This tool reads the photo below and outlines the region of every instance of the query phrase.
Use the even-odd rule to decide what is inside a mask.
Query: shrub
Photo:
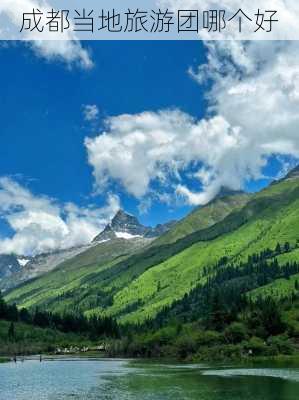
[[[196,342],[198,346],[213,346],[222,342],[222,336],[219,332],[213,331],[207,330],[209,331],[199,331],[197,334],[196,338]]]
[[[285,335],[277,335],[279,336],[270,337],[267,342],[270,347],[277,353],[289,355],[293,353],[294,351],[294,346],[291,340]]]
[[[259,355],[266,354],[267,352],[267,346],[265,342],[261,339],[257,337],[253,337],[243,344],[245,350],[250,354],[255,355]]]
[[[244,324],[239,322],[234,322],[226,328],[224,332],[224,336],[227,341],[228,342],[234,344],[240,343],[241,342],[247,338],[247,330]]]

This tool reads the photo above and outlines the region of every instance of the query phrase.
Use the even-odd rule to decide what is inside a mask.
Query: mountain
[[[1,265],[0,266],[0,290],[7,290],[19,285],[19,284],[39,276],[50,271],[66,260],[73,257],[86,250],[89,246],[80,246],[82,247],[72,248],[64,250],[58,250],[47,253],[43,253],[32,257],[28,257],[12,255],[0,255],[0,263],[2,265],[2,270],[8,269],[10,273],[3,274],[1,275]],[[14,267],[10,267],[12,260],[14,263]]]
[[[299,177],[299,166],[296,167],[289,172],[282,180],[287,180],[298,179]]]
[[[172,222],[152,228],[141,225],[136,217],[126,213],[122,210],[119,210],[112,220],[99,235],[98,234],[90,244],[63,250],[58,250],[42,254],[32,257],[25,257],[10,255],[0,255],[0,290],[9,290],[17,286],[22,283],[42,275],[54,269],[61,264],[68,260],[73,258],[82,253],[88,252],[94,246],[111,240],[116,248],[120,245],[117,239],[129,240],[138,239],[126,247],[136,249],[150,243],[153,239],[166,232],[175,223]],[[111,250],[111,259],[113,259],[115,252],[112,245]]]
[[[168,232],[171,229],[177,224],[177,221],[175,219],[164,224],[160,224],[156,225],[156,227],[151,229],[147,234],[146,237],[150,237],[155,238],[159,237],[164,234]]]
[[[21,266],[16,256],[12,255],[2,255],[4,254],[0,255],[0,282],[5,278],[7,278],[21,270]]]
[[[114,238],[118,238],[129,239],[136,237],[144,237],[148,229],[139,223],[138,219],[136,217],[126,213],[122,210],[119,210],[112,220],[110,224],[108,224],[102,232],[94,238],[93,242],[100,242],[104,240],[109,240]]]
[[[93,239],[93,243],[94,242],[100,243],[109,240],[117,238],[130,239],[138,237],[153,238],[157,237],[169,230],[175,222],[170,222],[164,225],[157,225],[155,228],[143,226],[136,217],[127,213],[122,210],[119,210],[112,220],[105,228],[102,232]]]
[[[199,230],[207,228],[220,221],[233,211],[241,208],[250,200],[250,195],[247,193],[239,191],[234,191],[224,188],[222,188],[216,197],[210,202],[207,205],[195,208],[193,211],[180,221],[170,227],[169,231],[157,239],[152,245],[158,245],[174,243],[178,240]]]
[[[104,303],[112,303],[114,293],[128,285],[149,268],[179,251],[174,244],[169,247],[156,242],[160,239],[153,240],[150,236],[159,234],[170,228],[170,230],[175,229],[181,222],[159,225],[155,228],[147,228],[140,225],[136,218],[119,211],[110,223],[94,240],[94,246],[74,258],[70,259],[58,266],[51,272],[30,283],[22,285],[19,289],[9,294],[9,298],[13,298],[18,302],[17,297],[22,299],[22,304],[28,306],[46,304],[56,310],[55,296],[60,296],[61,307],[65,306],[64,302],[61,298],[61,292],[65,295],[68,303],[85,310],[96,308]],[[224,200],[209,204],[197,210],[198,214],[198,229],[222,220],[226,214],[234,209],[238,209],[248,200],[248,196],[244,194],[240,195],[233,193]],[[193,222],[191,232],[196,231],[196,221]],[[118,249],[121,244],[122,253]],[[189,217],[193,219],[193,212]],[[46,286],[50,290],[43,290]],[[104,290],[105,296],[101,296]],[[65,284],[68,279],[69,285]]]
[[[248,258],[260,253],[273,254],[278,242],[283,246],[287,243],[287,252],[279,256],[279,262],[287,262],[299,260],[299,179],[295,170],[284,179],[258,193],[250,195],[235,193],[218,197],[205,206],[195,210],[182,221],[173,226],[169,232],[153,241],[144,237],[136,237],[129,240],[118,238],[95,245],[93,257],[90,250],[60,265],[54,270],[33,281],[25,284],[7,294],[6,299],[26,307],[39,307],[59,312],[76,310],[81,311],[88,315],[105,313],[117,318],[121,322],[141,322],[155,317],[160,311],[186,296],[191,290],[207,280],[210,270],[213,277],[213,269],[224,260],[234,266],[246,262]],[[110,253],[115,247],[115,240],[121,246],[112,259]],[[164,239],[173,229],[175,233],[170,239]],[[102,257],[103,251],[102,245],[105,249],[106,256]],[[135,226],[137,221],[129,219]],[[123,222],[128,217],[120,217]],[[112,223],[119,229],[121,225]],[[131,235],[137,231],[129,230]],[[135,248],[129,247],[136,244]]]
[[[73,310],[77,308],[79,304],[84,303],[87,308],[93,307],[97,306],[99,302],[109,304],[110,294],[107,286],[106,291],[101,289],[101,285],[97,285],[98,280],[108,285],[110,269],[116,265],[136,254],[145,247],[150,244],[152,240],[147,238],[137,237],[129,240],[121,238],[116,238],[99,243],[95,243],[87,249],[74,257],[63,262],[51,271],[23,284],[16,288],[8,291],[8,297],[17,295],[22,297],[22,302],[25,307],[30,307],[39,298],[38,303],[48,303],[47,309],[51,309],[51,303],[57,311],[63,311],[65,307],[65,300]],[[56,308],[55,299],[60,298],[61,307]],[[27,296],[27,289],[34,288],[30,296]],[[117,278],[117,276],[111,274],[111,278]],[[96,283],[92,288],[91,283]],[[34,297],[33,303],[32,296]]]

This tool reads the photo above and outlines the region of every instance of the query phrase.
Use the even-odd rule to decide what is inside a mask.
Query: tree
[[[268,336],[276,335],[284,332],[285,328],[285,324],[283,323],[281,315],[281,311],[278,303],[270,297],[263,299],[259,298],[256,304],[257,310],[259,310],[259,314],[260,322],[266,332]]]
[[[287,242],[284,244],[284,250],[285,252],[289,252],[290,250],[290,244],[291,243]]]
[[[13,342],[15,339],[15,329],[14,324],[15,323],[11,322],[8,330],[8,337],[9,341]]]
[[[161,289],[161,283],[162,282],[158,281],[157,286],[157,291],[158,293]]]
[[[24,322],[25,323],[31,323],[32,321],[31,315],[30,314],[28,310],[24,308],[22,308],[19,312],[19,317],[20,321]]]
[[[5,319],[7,312],[7,306],[2,296],[1,291],[0,294],[0,319]]]
[[[7,320],[17,322],[18,320],[19,315],[18,310],[16,304],[12,304],[14,305],[8,305],[7,307],[6,318]]]

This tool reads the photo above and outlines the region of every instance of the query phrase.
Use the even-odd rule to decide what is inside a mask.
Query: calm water
[[[216,367],[205,365],[183,365],[117,360],[106,360],[67,358],[46,361],[28,360],[24,362],[0,364],[0,400],[65,400],[69,399],[108,400],[227,400],[299,400],[299,368],[266,367],[238,368],[234,366]]]

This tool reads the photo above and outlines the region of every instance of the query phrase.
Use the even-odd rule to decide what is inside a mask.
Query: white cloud
[[[93,121],[97,120],[97,119],[99,115],[99,110],[97,106],[95,105],[84,105],[83,107],[83,111],[84,119],[87,121]]]
[[[36,55],[44,58],[51,61],[61,61],[65,63],[69,66],[75,64],[84,69],[91,69],[93,66],[93,62],[87,50],[83,48],[78,40],[72,39],[65,40],[48,40],[38,41],[38,40],[27,42],[34,51]]]
[[[226,26],[224,30],[214,32],[207,29],[201,29],[199,33],[200,39],[205,40],[219,40],[224,39],[229,40],[233,39],[242,40],[298,40],[299,36],[299,30],[297,17],[299,10],[299,3],[295,0],[262,0],[241,0],[212,0],[156,0],[160,7],[172,9],[174,11],[181,10],[200,10],[200,16],[203,11],[214,10],[225,10],[225,14]],[[253,20],[250,23],[244,16],[243,20],[241,34],[239,31],[239,22],[237,18],[232,21],[228,20],[240,9]],[[272,17],[279,20],[276,22],[272,22],[272,30],[268,33],[269,27],[268,21],[271,13],[265,13],[264,18],[262,23],[262,17],[257,18],[258,9],[262,14],[267,10],[275,10],[278,12]],[[255,31],[258,26],[257,21],[261,23],[264,29],[259,29]]]
[[[63,34],[53,32],[42,40],[40,40],[39,33],[34,35],[32,31],[27,39],[27,44],[34,50],[35,54],[49,60],[55,60],[62,61],[68,65],[70,65],[74,63],[85,69],[89,69],[94,65],[87,50],[82,47],[80,42],[72,30],[66,30]],[[10,23],[17,27],[19,32],[22,25],[22,14],[21,10],[30,10],[38,8],[40,11],[45,13],[52,8],[48,2],[44,0],[14,0],[13,2],[10,0],[1,0],[0,5],[0,15],[8,18]]]
[[[1,218],[5,219],[15,233],[11,238],[0,240],[0,253],[14,253],[22,255],[31,255],[58,249],[64,249],[89,243],[104,227],[111,219],[115,214],[119,208],[119,200],[117,196],[112,195],[108,196],[107,204],[101,208],[81,208],[72,203],[61,205],[54,200],[44,196],[37,196],[33,194],[28,190],[12,179],[3,176],[0,180],[0,214]]]
[[[206,93],[209,103],[206,118],[198,121],[179,111],[144,112],[136,115],[122,115],[108,119],[105,131],[95,138],[87,138],[85,144],[87,148],[89,162],[93,167],[96,184],[100,189],[114,182],[120,183],[128,193],[140,199],[142,203],[155,191],[161,195],[168,194],[183,196],[189,204],[204,204],[216,195],[223,185],[233,189],[241,189],[249,179],[257,179],[263,177],[262,171],[271,155],[276,155],[282,162],[282,169],[286,168],[284,155],[299,159],[299,45],[297,41],[282,42],[258,41],[246,42],[232,41],[205,42],[207,50],[207,63],[190,72],[192,76],[200,84],[210,82],[210,90]],[[196,6],[200,2],[170,1],[170,5],[175,3],[179,6]],[[239,8],[239,2],[227,0],[223,6],[229,9]],[[198,182],[197,187],[182,178],[189,169],[189,175]],[[200,1],[201,9],[212,9],[214,2],[206,0],[203,5]]]
[[[226,162],[230,167],[230,171],[227,170],[227,176],[223,176],[222,183],[226,183],[239,188],[241,183],[237,177],[234,183],[229,175],[236,172],[234,163],[232,166],[228,154],[236,153],[247,144],[241,135],[239,128],[232,128],[222,116],[216,116],[207,120],[196,121],[190,116],[177,110],[166,110],[158,113],[146,112],[135,115],[124,115],[110,118],[106,121],[107,131],[95,138],[86,138],[85,143],[88,153],[89,162],[93,167],[97,186],[103,190],[111,180],[119,182],[130,194],[140,199],[149,194],[153,180],[160,184],[160,190],[171,190],[173,183],[181,181],[181,174],[191,166],[199,163],[210,166],[220,167]],[[203,183],[211,193],[207,197],[213,196],[216,190],[211,186],[210,181]],[[182,190],[182,185],[176,190],[183,194],[188,192]],[[196,175],[199,179],[199,170]]]
[[[234,152],[229,151],[225,162],[217,172],[210,184],[222,183],[224,176],[229,174],[234,182],[237,175],[241,186],[248,177],[248,171],[254,177],[260,176],[264,161],[272,155],[287,155],[298,159],[299,155],[299,54],[299,47],[298,42],[216,42],[206,44],[209,54],[208,66],[200,66],[197,72],[192,75],[198,79],[200,85],[204,79],[211,79],[212,87],[208,95],[210,103],[210,112],[214,115],[222,115],[231,127],[238,127],[244,144]],[[286,161],[282,158],[282,170],[284,170]],[[243,56],[239,58],[233,55],[240,52]],[[225,70],[221,69],[221,65],[226,65]],[[235,164],[235,172],[230,168]],[[214,164],[212,169],[217,171]]]

